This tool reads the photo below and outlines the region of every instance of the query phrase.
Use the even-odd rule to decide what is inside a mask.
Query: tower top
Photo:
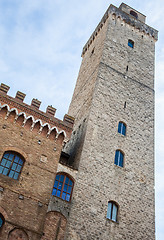
[[[130,15],[131,16],[132,16],[136,19],[137,19],[142,22],[145,23],[146,17],[146,16],[141,13],[137,11],[131,7],[124,3],[122,3],[119,8],[120,10]]]
[[[90,46],[103,27],[109,16],[111,16],[117,20],[118,19],[119,19],[125,22],[125,24],[127,24],[131,26],[135,29],[139,31],[144,35],[144,34],[149,36],[156,41],[158,40],[158,31],[155,29],[149,26],[145,23],[146,17],[146,16],[127,5],[128,4],[122,3],[118,8],[111,4],[105,13],[103,17],[93,33],[85,45],[82,52],[82,56],[83,56]]]

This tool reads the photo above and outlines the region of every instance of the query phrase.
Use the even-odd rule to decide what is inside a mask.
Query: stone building
[[[32,99],[31,107],[23,102],[25,94],[17,92],[15,99],[7,95],[9,87],[1,83],[0,92],[0,132],[1,136],[0,151],[0,240],[36,240],[40,239],[45,240],[86,240],[104,239],[117,240],[155,240],[154,171],[154,64],[155,46],[158,36],[157,31],[145,23],[145,16],[122,2],[119,8],[110,5],[105,14],[83,49],[82,56],[82,63],[69,110],[62,121],[54,117],[56,108],[48,106],[46,113],[39,110],[40,102],[36,99]]]

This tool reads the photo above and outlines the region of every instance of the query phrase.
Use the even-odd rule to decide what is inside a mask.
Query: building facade
[[[7,95],[8,86],[1,84],[0,91],[0,100],[1,106],[0,116],[1,145],[0,152],[1,156],[0,169],[0,239],[6,239],[13,240],[18,239],[25,240],[29,239],[84,240],[106,239],[115,240],[131,239],[140,240],[155,240],[154,164],[154,68],[155,46],[158,36],[157,31],[145,23],[145,16],[122,2],[119,8],[110,5],[105,14],[83,49],[82,56],[82,63],[69,110],[63,121],[54,118],[55,110],[52,106],[48,106],[46,113],[41,112],[39,108],[40,102],[34,98],[30,107],[23,102],[25,94],[18,92],[15,99]]]

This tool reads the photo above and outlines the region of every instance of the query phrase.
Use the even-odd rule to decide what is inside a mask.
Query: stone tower
[[[70,106],[68,114],[75,117],[75,122],[74,131],[70,142],[66,145],[65,150],[70,156],[70,160],[78,170],[78,174],[75,185],[72,201],[72,207],[67,228],[66,239],[71,240],[97,239],[102,240],[131,240],[155,240],[154,171],[154,68],[155,46],[158,34],[156,30],[145,24],[145,16],[123,3],[117,8],[111,4],[83,49],[82,56],[83,58],[77,82]]]

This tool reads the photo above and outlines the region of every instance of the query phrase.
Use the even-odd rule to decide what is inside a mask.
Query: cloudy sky
[[[18,90],[27,94],[25,101],[30,105],[32,98],[37,98],[42,101],[41,110],[45,111],[47,105],[53,105],[57,110],[56,117],[62,119],[68,108],[70,102],[81,61],[81,52],[84,45],[99,22],[108,7],[110,3],[118,7],[122,1],[116,0],[66,0],[0,0],[0,78],[2,82],[10,86],[9,95],[14,96]],[[164,162],[162,157],[164,156],[164,116],[162,109],[164,105],[164,73],[164,22],[163,18],[164,8],[164,0],[126,0],[126,3],[141,12],[147,16],[147,24],[159,30],[159,40],[156,45],[156,77],[155,81],[156,97],[156,232],[157,240],[164,240],[164,209],[163,205],[164,199]]]

